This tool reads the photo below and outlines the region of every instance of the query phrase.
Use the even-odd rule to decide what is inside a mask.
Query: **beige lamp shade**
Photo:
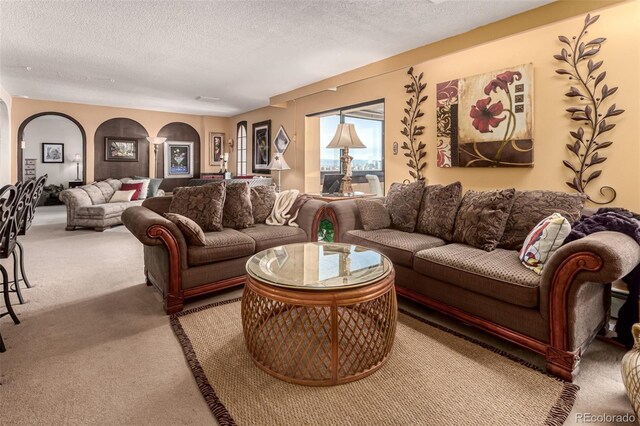
[[[284,159],[282,155],[278,153],[274,156],[272,160],[268,166],[268,169],[273,170],[289,170],[290,168]]]
[[[78,163],[82,162],[81,155],[78,153],[74,155],[72,162]]]
[[[338,127],[335,136],[326,148],[366,148],[358,136],[356,132],[354,124],[344,123],[338,124]]]
[[[155,145],[159,145],[164,143],[167,139],[168,138],[160,137],[147,137],[147,139],[151,144]]]

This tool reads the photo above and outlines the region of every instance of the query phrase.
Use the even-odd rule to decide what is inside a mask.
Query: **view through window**
[[[320,115],[320,162],[321,180],[327,174],[337,174],[342,173],[340,160],[341,150],[326,148],[334,136],[339,123],[350,123],[355,125],[356,132],[366,148],[358,149],[352,149],[348,152],[353,157],[352,166],[353,173],[352,182],[357,183],[367,183],[365,175],[370,174],[377,175],[380,181],[384,182],[384,100],[348,107]]]
[[[236,175],[243,176],[247,174],[247,124],[246,120],[238,123],[237,128],[237,138],[236,146],[237,154],[236,156],[237,160],[236,171]]]

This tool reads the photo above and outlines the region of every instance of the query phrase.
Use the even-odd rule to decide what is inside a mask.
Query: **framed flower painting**
[[[253,172],[262,173],[269,173],[268,165],[269,165],[271,157],[271,140],[270,138],[271,120],[267,120],[265,121],[253,124]]]
[[[437,85],[437,167],[533,167],[533,64],[524,64],[492,72],[444,82]]]

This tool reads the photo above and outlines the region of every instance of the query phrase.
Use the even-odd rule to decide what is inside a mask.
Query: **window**
[[[237,128],[236,157],[237,161],[236,168],[236,175],[243,176],[247,174],[247,121],[242,121],[237,124]]]
[[[320,165],[321,179],[327,174],[333,174],[342,173],[340,160],[341,150],[326,148],[334,136],[339,123],[347,123],[354,124],[357,133],[366,148],[349,150],[349,154],[353,157],[352,166],[353,173],[352,182],[357,183],[367,183],[365,175],[370,174],[377,175],[380,181],[384,183],[384,100],[379,100],[374,102],[341,108],[341,109],[320,114]]]

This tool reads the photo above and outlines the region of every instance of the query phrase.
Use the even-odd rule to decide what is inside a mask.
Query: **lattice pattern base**
[[[245,342],[254,362],[262,369],[278,378],[299,384],[312,385],[329,385],[349,382],[365,376],[380,368],[389,355],[394,340],[397,315],[397,305],[392,276],[377,283],[355,290],[307,291],[285,291],[281,288],[274,292],[270,287],[250,279],[245,288],[242,303],[242,317]],[[342,300],[356,303],[344,304]]]

